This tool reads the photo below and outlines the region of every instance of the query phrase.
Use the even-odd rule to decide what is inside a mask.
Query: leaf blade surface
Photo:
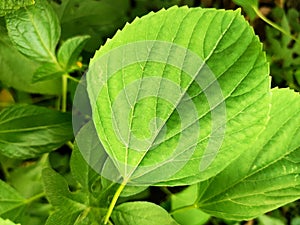
[[[264,53],[262,53],[260,44],[252,29],[238,12],[181,8],[174,7],[167,10],[162,10],[156,14],[152,13],[128,25],[96,53],[91,62],[87,78],[89,95],[93,111],[93,118],[98,135],[108,154],[118,169],[122,177],[136,185],[146,185],[150,182],[165,185],[189,184],[206,179],[220,171],[246,149],[245,141],[252,142],[265,125],[269,106],[269,92],[268,69]],[[152,27],[151,31],[145,30],[144,27]],[[232,145],[237,146],[232,150]],[[198,65],[196,69],[192,65]],[[254,95],[252,89],[256,89]]]

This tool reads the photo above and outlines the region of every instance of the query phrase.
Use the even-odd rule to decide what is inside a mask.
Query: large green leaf
[[[129,203],[124,203],[118,206],[114,211],[112,215],[112,219],[115,224],[120,225],[134,225],[138,224],[149,225],[155,225],[159,224],[168,225],[179,225],[164,209],[159,206],[149,202],[127,202]]]
[[[249,151],[246,151],[227,168],[210,181],[201,184],[199,189],[203,191],[198,204],[200,208],[206,212],[215,216],[238,220],[254,218],[266,212],[293,201],[300,198],[300,134],[299,130],[300,124],[300,98],[299,94],[289,90],[282,90],[274,89],[272,93],[271,109],[269,122],[265,129],[258,138],[255,144],[249,146]]]
[[[79,35],[87,35],[91,36],[85,48],[91,52],[94,52],[101,44],[100,40],[110,36],[121,26],[128,20],[126,15],[129,9],[129,0],[103,0],[99,1],[89,0],[81,1],[83,0],[62,0],[62,4],[57,4],[52,1],[52,4],[61,22],[62,30],[62,37],[65,41],[68,38],[73,37]]]
[[[41,82],[37,84],[31,84],[32,78],[34,73],[39,66],[39,64],[29,59],[23,55],[19,52],[14,47],[9,38],[6,31],[4,23],[0,18],[0,81],[7,86],[15,88],[19,90],[28,92],[32,93],[51,94],[59,94],[61,91],[61,80],[56,80],[44,82]]]
[[[13,105],[13,106],[6,108],[0,112],[0,153],[12,158],[31,158],[39,156],[43,153],[51,151],[56,149],[72,138],[73,136],[71,120],[71,116],[68,114],[41,107],[30,105]]]
[[[56,46],[59,40],[60,36],[60,26],[59,21],[54,11],[50,5],[46,1],[42,0],[36,0],[36,4],[21,9],[13,13],[6,16],[6,21],[8,32],[10,38],[14,43],[20,52],[33,59],[37,61],[56,62],[55,52]]]
[[[5,0],[0,2],[0,16],[4,16],[8,13],[11,13],[18,9],[22,7],[28,6],[33,4],[36,2],[33,0]]]
[[[269,90],[268,67],[261,45],[253,30],[238,11],[230,11],[184,7],[180,8],[174,7],[169,9],[150,14],[127,25],[102,47],[92,59],[87,77],[88,90],[93,113],[93,119],[99,137],[106,151],[125,183],[136,185],[173,185],[188,184],[207,179],[221,171],[243,152],[247,150],[265,125],[269,108]]]

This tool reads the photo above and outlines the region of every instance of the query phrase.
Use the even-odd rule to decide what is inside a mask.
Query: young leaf
[[[51,214],[46,223],[46,225],[53,225],[60,224],[69,225],[73,225],[92,224],[91,221],[96,225],[100,225],[100,221],[102,216],[99,208],[93,208],[88,205],[89,201],[89,197],[87,193],[81,192],[71,193],[69,190],[68,185],[64,178],[50,168],[43,169],[43,179],[45,190],[47,197],[50,202],[55,208],[54,214]],[[98,224],[97,219],[99,222]]]
[[[57,224],[60,220],[60,223],[68,225],[69,224],[73,224],[76,219],[85,208],[84,202],[85,200],[84,196],[80,195],[73,194],[69,191],[67,182],[64,179],[64,178],[50,168],[43,169],[42,176],[46,195],[49,201],[54,207],[58,207],[54,214],[50,216],[46,224]],[[56,218],[61,219],[56,221]]]
[[[36,2],[33,0],[5,0],[0,2],[0,17],[3,16],[4,16],[9,13],[11,13],[17,10],[22,7],[28,6],[33,4]]]
[[[193,185],[180,192],[175,194],[171,196],[171,208],[174,213],[172,213],[173,218],[180,224],[183,225],[201,225],[206,224],[210,217],[211,216],[194,207],[191,207],[186,209],[180,210],[182,207],[193,206],[193,205],[196,201],[198,196],[198,190],[197,185]],[[179,210],[177,211],[176,211],[178,208]]]
[[[94,52],[101,44],[101,40],[105,39],[112,34],[119,28],[125,24],[128,19],[127,13],[130,9],[130,4],[128,0],[114,0],[113,2],[110,0],[103,0],[99,1],[91,0],[63,0],[61,4],[51,1],[53,7],[57,13],[62,27],[62,39],[65,40],[68,38],[80,35],[87,35],[91,36],[91,40],[90,38],[84,48],[90,52]]]
[[[93,119],[99,137],[106,151],[125,183],[135,185],[184,185],[207,179],[221,171],[243,152],[255,139],[265,125],[269,108],[269,90],[268,67],[258,39],[249,25],[239,11],[224,11],[220,10],[182,7],[182,8],[173,7],[169,9],[150,14],[127,25],[102,47],[95,55],[91,62],[87,77],[87,86],[93,114]],[[144,27],[151,27],[150,31]]]
[[[127,202],[129,203],[124,203],[116,207],[112,215],[112,219],[115,224],[120,225],[134,225],[138,224],[149,225],[155,225],[159,224],[168,225],[179,225],[164,209],[157,205],[149,202]]]
[[[44,153],[54,150],[61,146],[73,137],[71,120],[71,116],[68,114],[41,107],[30,105],[13,105],[13,106],[6,108],[0,112],[0,153],[11,158],[33,158],[39,156]]]
[[[255,19],[256,15],[256,13],[253,8],[258,8],[258,2],[259,4],[258,0],[233,0],[233,2],[241,6],[245,10],[247,14],[250,18],[251,20]]]
[[[0,219],[0,225],[19,225],[21,224],[16,224],[11,221],[7,219],[5,220],[1,218]]]
[[[266,128],[259,136],[255,143],[227,168],[210,181],[202,183],[200,190],[204,190],[198,204],[201,209],[214,216],[237,220],[244,220],[256,217],[290,202],[294,201],[300,197],[300,134],[299,130],[300,124],[300,96],[292,91],[285,89],[274,89],[272,92],[270,119]]]
[[[30,58],[37,61],[46,62],[52,62],[56,64],[55,49],[60,37],[60,26],[59,21],[55,13],[50,5],[46,1],[42,0],[36,0],[36,4],[19,10],[14,13],[10,14],[6,16],[6,22],[9,36],[16,46],[18,50]]]
[[[14,189],[6,183],[4,181],[0,180],[0,194],[1,192],[0,199],[0,216],[4,218],[8,218],[12,220],[19,219],[19,218],[22,214],[24,211],[26,206],[25,201],[25,199]]]
[[[36,84],[31,84],[33,74],[37,69],[39,65],[38,63],[34,61],[29,59],[23,55],[14,48],[7,34],[7,31],[4,24],[0,18],[0,65],[1,63],[0,72],[0,81],[8,87],[12,87],[19,90],[32,93],[49,94],[56,94],[56,95],[61,93],[61,80],[53,80],[44,82],[40,82]]]
[[[62,67],[66,71],[72,70],[72,67],[74,67],[83,48],[86,43],[90,37],[88,36],[77,36],[79,37],[74,37],[69,39],[64,42],[58,51],[57,57],[58,59],[58,61]]]
[[[32,83],[33,83],[50,80],[54,80],[63,77],[61,76],[65,73],[60,66],[56,63],[44,63],[43,65],[36,70],[32,78]]]

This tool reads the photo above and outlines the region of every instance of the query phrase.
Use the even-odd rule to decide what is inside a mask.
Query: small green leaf
[[[33,4],[36,2],[33,0],[4,0],[0,2],[0,17],[3,16],[4,16],[9,13],[11,13],[17,10],[22,7],[28,6]]]
[[[0,153],[8,157],[15,158],[31,158],[39,156],[44,153],[54,150],[61,146],[73,137],[71,118],[70,114],[63,113],[42,107],[30,105],[13,105],[13,106],[6,108],[0,112]]]
[[[21,225],[19,224],[13,223],[13,222],[7,219],[5,220],[1,218],[0,219],[0,225]]]
[[[6,183],[4,181],[0,180],[0,194],[1,192],[0,199],[0,216],[6,218],[13,220],[17,219],[21,216],[25,209],[25,199],[14,189]]]
[[[287,14],[288,20],[290,24],[291,27],[294,31],[299,33],[300,31],[300,25],[297,20],[299,17],[299,11],[297,9],[293,8],[289,8]]]
[[[268,46],[266,49],[268,55],[272,58],[271,69],[271,73],[274,80],[276,84],[282,83],[286,83],[290,87],[294,89],[299,90],[298,84],[300,83],[299,74],[299,57],[295,57],[295,53],[300,52],[300,44],[293,44],[291,36],[292,34],[297,32],[292,24],[294,23],[298,23],[295,18],[289,18],[290,12],[294,12],[294,10],[289,10],[287,16],[284,9],[278,7],[272,10],[271,18],[289,35],[285,34],[272,27],[268,26],[266,28],[266,38],[267,36],[266,45]]]
[[[32,78],[34,73],[40,65],[36,62],[26,57],[22,54],[14,47],[7,34],[7,31],[5,27],[4,22],[0,18],[0,65],[1,63],[0,72],[0,81],[8,87],[12,87],[19,90],[32,93],[49,94],[56,94],[56,95],[61,93],[61,80],[55,80],[43,82],[40,82],[36,84],[31,84]]]
[[[148,225],[155,225],[159,224],[168,225],[179,225],[163,208],[155,204],[148,202],[127,202],[129,203],[124,203],[116,207],[113,212],[112,217],[113,222],[118,225],[135,225],[139,224]]]
[[[93,206],[90,201],[90,196],[88,192],[78,191],[74,193],[71,193],[68,187],[66,180],[60,175],[50,168],[43,169],[43,179],[46,195],[50,203],[55,207],[55,211],[51,214],[47,220],[46,225],[55,225],[59,224],[70,225],[100,225],[101,218],[103,217],[102,212],[106,210],[100,207],[98,201],[96,206]],[[101,201],[100,204],[104,204]]]
[[[256,15],[256,13],[253,8],[258,8],[258,0],[233,0],[233,2],[241,6],[245,10],[247,14],[250,18],[251,20],[255,19]]]
[[[45,168],[42,173],[43,182],[46,195],[50,203],[55,207],[56,207],[56,211],[52,214],[50,216],[47,221],[46,225],[58,224],[73,225],[77,218],[86,207],[84,203],[88,197],[81,194],[74,194],[69,191],[68,185],[64,178],[53,170],[49,168]]]
[[[56,63],[55,49],[60,37],[60,25],[57,16],[50,5],[46,1],[42,0],[36,0],[36,4],[19,10],[14,13],[10,14],[6,16],[6,22],[9,36],[20,52],[21,52],[32,59],[43,62],[51,62]]]
[[[255,144],[253,145],[228,167],[215,177],[208,181],[200,184],[200,190],[204,190],[199,197],[199,208],[213,216],[236,220],[245,220],[253,218],[300,198],[300,134],[299,130],[300,124],[300,98],[299,94],[287,89],[273,89],[272,96],[270,118],[265,130],[260,134]]]
[[[206,223],[209,219],[210,217],[211,216],[194,207],[193,206],[197,199],[198,195],[198,190],[197,185],[192,185],[181,192],[172,195],[171,198],[171,209],[175,212],[171,214],[177,222],[182,225],[202,225]],[[180,208],[184,207],[190,207],[185,209],[180,210]],[[176,209],[179,209],[177,212]]]
[[[44,81],[53,80],[63,77],[61,76],[65,73],[60,66],[56,63],[45,63],[37,69],[34,74],[32,78],[32,83],[34,83]]]
[[[72,67],[74,67],[84,46],[90,37],[88,36],[77,36],[79,37],[74,37],[69,39],[64,42],[58,51],[57,57],[58,61],[60,64],[64,69],[66,71],[72,70]]]

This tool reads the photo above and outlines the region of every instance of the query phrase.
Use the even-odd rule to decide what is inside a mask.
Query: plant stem
[[[62,112],[66,112],[67,110],[67,92],[68,78],[68,74],[64,74],[62,77],[62,103],[61,110]]]
[[[48,156],[49,158],[49,153],[44,153],[46,154],[43,154],[39,161],[40,164],[49,166],[49,160]]]
[[[112,200],[105,217],[104,222],[105,225],[108,224],[109,220],[110,217],[116,204],[119,197],[121,193],[125,187],[127,183],[127,181],[123,181],[118,188],[114,195]]]
[[[109,220],[108,223],[109,225],[113,225]]]
[[[260,10],[255,6],[252,6],[253,10],[254,10],[258,17],[271,26],[281,32],[297,42],[299,42],[296,37],[295,37],[278,25],[270,20],[262,14]]]

